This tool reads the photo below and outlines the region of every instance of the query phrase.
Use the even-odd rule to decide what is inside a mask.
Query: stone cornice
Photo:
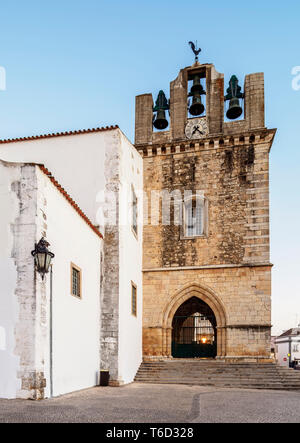
[[[147,269],[143,269],[143,273],[150,272],[167,272],[172,271],[193,270],[201,270],[218,269],[223,270],[221,269],[243,268],[267,267],[273,267],[272,263],[267,262],[265,263],[256,263],[238,264],[234,264],[214,265],[196,266],[184,267],[152,268]]]
[[[145,157],[151,157],[163,155],[171,155],[181,154],[184,152],[191,152],[208,151],[221,149],[225,149],[231,147],[237,147],[262,144],[268,144],[270,151],[277,129],[270,129],[262,128],[251,131],[240,132],[239,134],[226,135],[222,134],[216,134],[209,136],[204,139],[186,140],[188,139],[178,140],[174,140],[173,142],[165,141],[154,143],[135,145],[136,149]]]
[[[232,324],[219,327],[216,328],[219,329],[247,329],[251,328],[255,329],[264,328],[272,328],[272,324],[268,324],[270,323],[266,324]]]

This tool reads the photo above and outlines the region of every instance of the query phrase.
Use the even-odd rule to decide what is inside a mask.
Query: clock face
[[[186,125],[185,132],[187,138],[190,139],[198,139],[206,137],[208,133],[208,127],[206,118],[195,118],[193,119],[189,119]]]

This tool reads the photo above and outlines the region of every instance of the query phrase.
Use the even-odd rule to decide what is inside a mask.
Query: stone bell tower
[[[135,146],[144,158],[144,189],[148,197],[145,212],[143,272],[144,276],[143,351],[144,359],[157,359],[169,357],[213,357],[227,361],[239,360],[264,362],[270,360],[271,313],[271,267],[269,251],[269,154],[276,131],[265,127],[264,96],[264,75],[260,73],[245,76],[243,92],[236,77],[228,75],[229,86],[225,92],[224,75],[217,72],[213,64],[199,64],[196,58],[195,64],[180,71],[178,77],[170,83],[169,101],[161,90],[154,106],[152,94],[136,96],[136,113]],[[163,203],[153,208],[153,195],[168,195],[170,204],[170,224],[163,220]],[[183,203],[175,207],[181,197]]]

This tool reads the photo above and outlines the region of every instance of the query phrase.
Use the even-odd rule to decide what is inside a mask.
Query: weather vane
[[[195,55],[195,61],[197,64],[198,60],[198,56],[201,51],[201,48],[197,49],[196,50],[197,46],[197,42],[196,40],[196,45],[191,41],[190,40],[189,44],[191,47],[191,48]]]

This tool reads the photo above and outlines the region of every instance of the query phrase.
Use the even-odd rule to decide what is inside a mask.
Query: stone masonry
[[[116,201],[115,215],[116,217],[116,223],[106,223],[104,232],[105,238],[103,254],[103,267],[104,269],[102,281],[101,296],[101,336],[100,340],[101,346],[101,370],[110,370],[110,383],[117,386],[120,384],[118,378],[118,359],[119,337],[118,328],[119,330],[119,233],[118,228],[119,206],[119,201]],[[106,182],[105,195],[105,218],[109,221],[111,207],[109,199],[112,192],[118,199],[119,191],[119,150],[116,143],[111,150],[107,151],[105,157]]]
[[[233,122],[224,122],[224,76],[216,72],[214,65],[195,65],[180,71],[178,78],[170,84],[170,130],[155,133],[152,128],[153,104],[152,94],[145,94],[136,98],[136,135],[135,146],[144,157],[144,189],[148,198],[148,206],[145,210],[146,217],[144,229],[144,286],[143,351],[145,360],[171,356],[172,319],[179,306],[193,296],[199,297],[211,307],[217,319],[218,357],[229,360],[238,359],[264,361],[270,359],[271,301],[271,266],[269,252],[269,154],[276,130],[265,128],[264,115],[264,78],[262,73],[246,76],[244,87],[244,119]],[[207,225],[204,236],[186,239],[182,234],[182,227],[174,224],[163,226],[161,206],[157,210],[158,224],[151,224],[151,192],[164,190],[170,193],[179,192],[183,197],[184,191],[201,192],[205,199],[207,211]],[[206,117],[210,132],[203,138],[188,140],[184,131],[188,120],[187,109],[188,82],[196,72],[206,79]],[[171,210],[171,221],[175,206]]]
[[[29,398],[35,400],[44,399],[44,390],[46,383],[44,369],[45,347],[47,332],[46,323],[47,302],[44,286],[34,278],[34,270],[32,266],[32,258],[27,251],[33,248],[37,235],[36,219],[37,209],[37,195],[38,191],[36,165],[20,165],[20,179],[12,184],[12,190],[17,196],[19,203],[19,213],[12,228],[14,235],[13,255],[17,267],[18,283],[15,294],[18,302],[19,312],[15,333],[16,340],[15,353],[19,358],[19,368],[18,377],[20,381],[19,398]]]

